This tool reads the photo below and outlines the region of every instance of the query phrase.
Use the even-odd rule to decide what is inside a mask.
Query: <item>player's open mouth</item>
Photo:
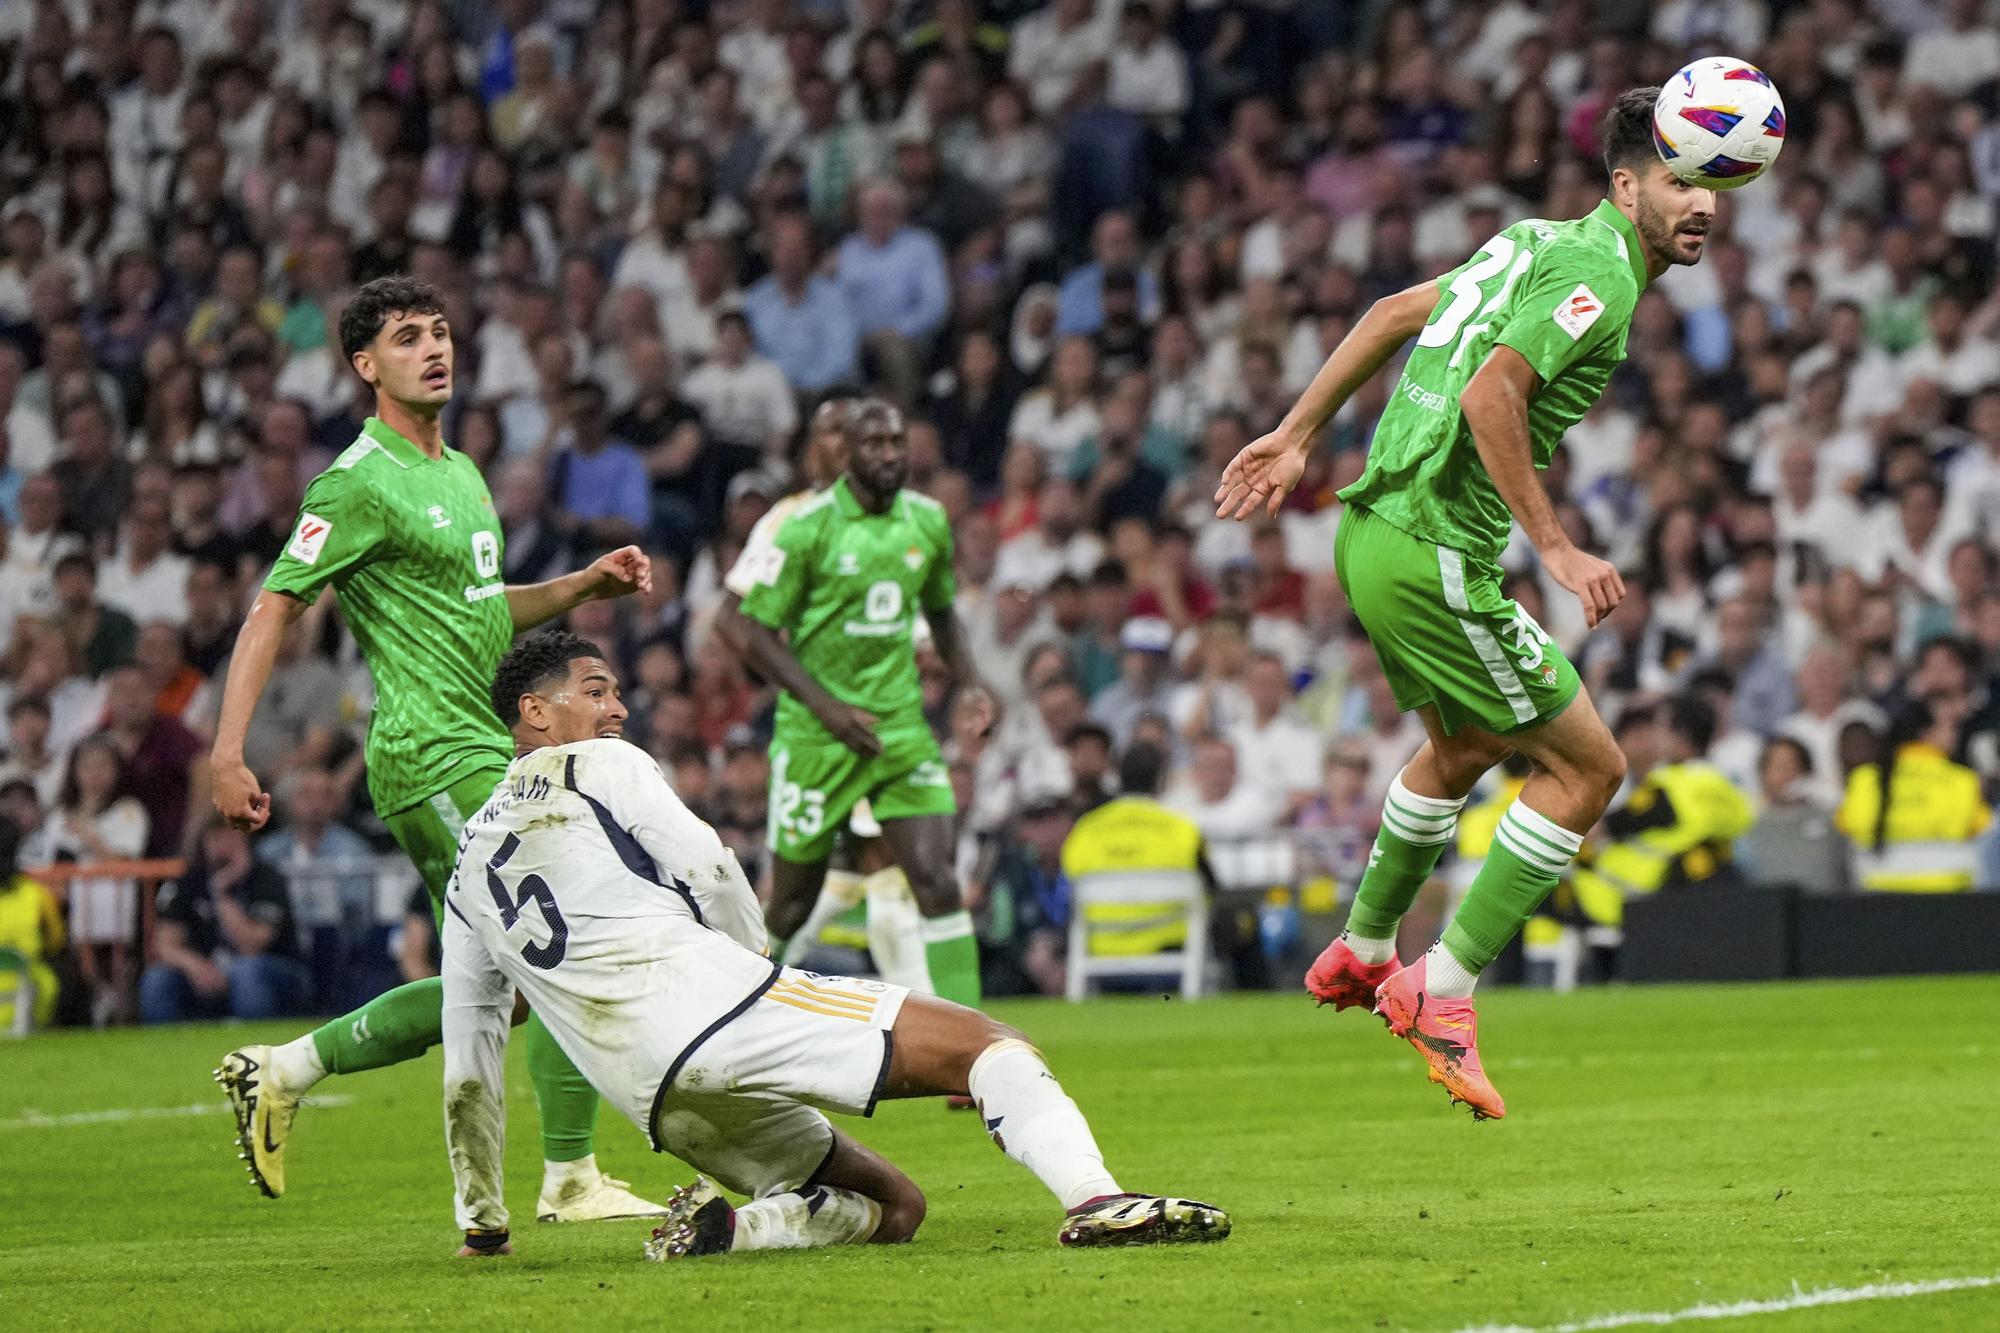
[[[423,382],[432,387],[443,387],[449,384],[450,372],[447,368],[440,366],[427,371],[423,374]]]

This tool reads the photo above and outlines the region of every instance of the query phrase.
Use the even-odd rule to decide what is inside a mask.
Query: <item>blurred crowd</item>
[[[1443,272],[1517,217],[1580,217],[1604,192],[1594,126],[1611,97],[1707,52],[1756,60],[1784,94],[1791,140],[1769,177],[1724,198],[1706,258],[1643,294],[1624,367],[1545,476],[1568,528],[1623,569],[1629,600],[1596,632],[1517,544],[1507,588],[1572,654],[1608,718],[1661,719],[1691,696],[1712,714],[1697,753],[1767,813],[1815,811],[1879,853],[1901,755],[1977,775],[1960,842],[1975,840],[2000,769],[2000,339],[2000,29],[1980,0],[1356,0],[605,0],[18,0],[0,7],[0,692],[8,727],[0,790],[24,863],[188,855],[190,876],[164,892],[151,960],[133,955],[131,881],[64,884],[57,907],[0,908],[23,945],[65,917],[83,1006],[106,1018],[147,962],[158,1013],[288,1003],[300,978],[265,967],[238,1006],[234,964],[300,953],[287,895],[256,871],[390,847],[359,782],[370,679],[330,606],[296,629],[251,734],[250,765],[278,795],[275,828],[253,849],[211,832],[200,761],[240,614],[289,532],[304,484],[355,435],[369,405],[329,331],[355,284],[409,270],[446,291],[459,361],[446,438],[484,467],[505,527],[508,581],[541,579],[630,540],[656,553],[651,597],[579,609],[572,627],[615,646],[639,741],[754,868],[762,854],[770,694],[708,629],[722,574],[765,507],[795,487],[802,423],[829,390],[866,385],[908,407],[915,485],[946,505],[958,540],[959,612],[1007,717],[991,738],[956,727],[942,672],[927,664],[925,692],[967,810],[961,861],[995,952],[1022,946],[1001,863],[1047,866],[1068,819],[1104,800],[1135,737],[1171,757],[1163,796],[1218,843],[1287,838],[1317,873],[1349,886],[1366,860],[1380,792],[1423,735],[1395,706],[1331,570],[1338,487],[1358,476],[1394,367],[1342,411],[1276,521],[1215,522],[1210,497],[1225,461],[1273,424],[1372,299]],[[1869,771],[1876,805],[1836,814]]]

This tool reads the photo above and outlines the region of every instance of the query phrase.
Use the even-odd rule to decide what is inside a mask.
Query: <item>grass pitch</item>
[[[640,1260],[643,1224],[539,1226],[531,1220],[540,1167],[535,1115],[518,1048],[511,1058],[509,1186],[517,1255],[507,1261],[457,1261],[441,1129],[439,1057],[321,1085],[347,1102],[303,1110],[288,1161],[288,1197],[264,1201],[244,1177],[210,1067],[250,1030],[218,1027],[48,1035],[0,1048],[0,1328],[498,1328],[681,1327],[693,1329],[1460,1329],[1498,1324],[1534,1327],[1875,1284],[2000,1275],[1999,977],[1831,985],[1621,989],[1563,997],[1495,991],[1481,999],[1487,1066],[1510,1103],[1508,1120],[1476,1125],[1424,1079],[1421,1059],[1371,1021],[1290,995],[996,1006],[1044,1047],[1127,1187],[1206,1197],[1232,1210],[1236,1234],[1221,1246],[1076,1254],[1055,1247],[1057,1209],[1039,1185],[985,1141],[974,1118],[931,1103],[893,1104],[851,1130],[901,1163],[931,1196],[930,1217],[914,1246],[731,1257],[657,1266]],[[2000,1328],[2000,1285],[1723,1320],[1757,1330]],[[690,1174],[606,1112],[598,1156],[655,1198]]]

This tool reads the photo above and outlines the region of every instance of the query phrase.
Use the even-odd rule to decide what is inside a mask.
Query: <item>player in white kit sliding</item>
[[[1229,1217],[1207,1203],[1123,1192],[1109,1173],[1082,1114],[1022,1035],[974,1010],[888,984],[786,969],[768,960],[761,910],[731,851],[674,795],[649,755],[619,738],[626,715],[615,678],[596,645],[559,631],[521,641],[498,665],[493,704],[515,739],[518,754],[490,801],[465,824],[447,905],[443,954],[446,1133],[466,1256],[511,1253],[502,1190],[504,1049],[515,1004],[530,1004],[586,1078],[652,1140],[704,1174],[675,1195],[647,1250],[651,1258],[911,1239],[926,1211],[923,1192],[890,1162],[832,1127],[821,1110],[867,1115],[882,1098],[970,1094],[995,1142],[1039,1177],[1063,1204],[1062,1244],[1099,1245],[1222,1240]],[[752,1200],[732,1208],[710,1179]]]

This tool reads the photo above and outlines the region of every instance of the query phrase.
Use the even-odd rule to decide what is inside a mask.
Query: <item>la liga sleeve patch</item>
[[[330,534],[332,525],[330,521],[310,512],[302,511],[293,537],[286,549],[287,554],[309,566],[314,565],[322,551]]]
[[[1552,314],[1553,322],[1573,340],[1578,340],[1597,320],[1604,311],[1604,303],[1585,283],[1579,283],[1571,293],[1557,306]]]

